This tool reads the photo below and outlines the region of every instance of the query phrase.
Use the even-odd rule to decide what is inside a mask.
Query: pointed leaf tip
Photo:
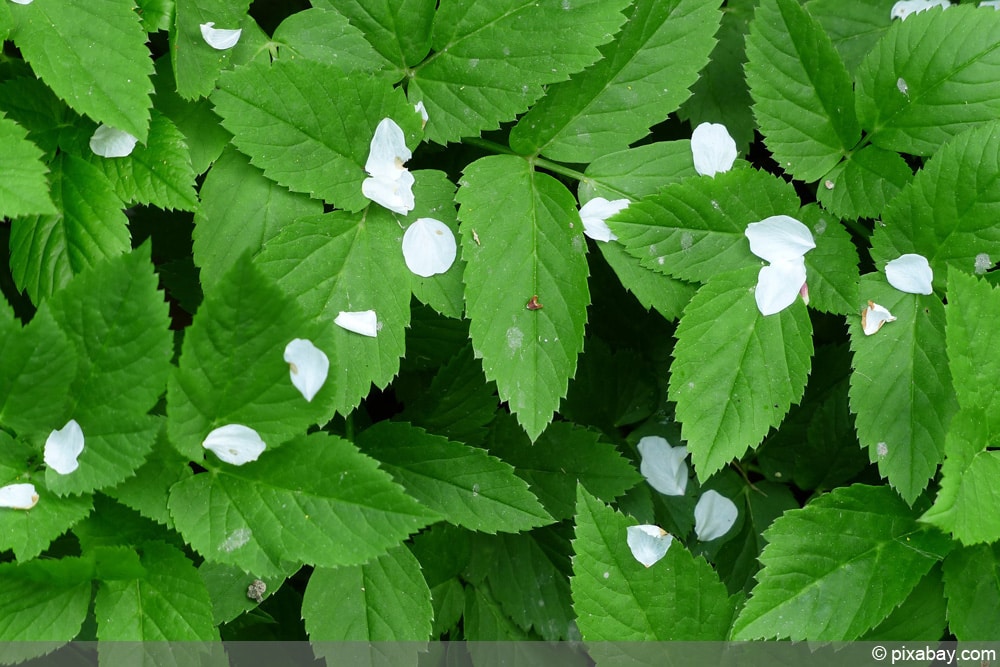
[[[718,173],[724,173],[731,169],[737,156],[737,150],[735,142],[724,125],[713,123],[700,123],[693,132],[691,139],[691,147],[695,170],[702,175],[713,177]]]
[[[59,474],[66,475],[75,471],[78,467],[78,458],[84,448],[85,439],[81,428],[75,420],[71,420],[60,430],[53,430],[47,438],[44,448],[44,461],[47,466]]]
[[[326,354],[314,345],[310,340],[300,339],[295,339],[288,343],[284,351],[284,360],[290,365],[290,379],[306,400],[310,402],[326,381],[329,369],[329,360]]]
[[[203,447],[212,451],[224,462],[239,466],[249,462],[256,461],[267,447],[256,431],[246,426],[238,424],[229,424],[212,430],[203,442]]]
[[[407,228],[402,241],[402,249],[406,265],[412,273],[422,277],[427,277],[447,272],[454,262],[457,252],[456,240],[450,228],[442,222],[432,218],[419,218]]]

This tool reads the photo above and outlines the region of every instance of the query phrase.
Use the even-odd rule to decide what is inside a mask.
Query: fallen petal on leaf
[[[406,147],[405,136],[400,126],[390,118],[383,118],[377,126],[370,144],[370,153],[365,165],[365,170],[372,178],[385,181],[393,181],[399,178],[402,172],[406,171],[404,165],[412,156],[412,152]]]
[[[890,19],[896,19],[905,20],[910,14],[917,13],[936,7],[940,7],[947,10],[951,5],[948,0],[900,0],[893,5],[890,14]]]
[[[695,533],[700,541],[710,541],[723,536],[732,528],[738,516],[737,506],[729,499],[713,490],[708,490],[703,493],[695,507]]]
[[[200,25],[201,34],[208,45],[217,50],[227,50],[232,48],[238,43],[243,29],[218,29],[214,28],[215,22],[208,22]]]
[[[745,231],[745,235],[749,241],[751,252],[758,257],[769,262],[774,262],[803,257],[805,253],[816,247],[812,234],[806,225],[788,215],[779,215],[769,217],[758,222],[750,223]]]
[[[378,328],[377,317],[374,310],[352,312],[348,311],[341,311],[334,321],[335,324],[349,331],[370,337],[376,337]]]
[[[114,158],[125,157],[131,154],[137,143],[137,138],[126,132],[101,124],[94,133],[89,142],[90,148],[96,155],[107,158]]]
[[[45,443],[43,456],[45,464],[59,474],[66,475],[75,471],[78,467],[78,458],[84,449],[85,439],[81,428],[75,420],[71,420],[60,430],[53,430],[49,435]]]
[[[326,354],[307,339],[295,339],[288,343],[285,349],[283,358],[290,366],[290,380],[307,401],[311,402],[316,394],[326,381],[329,369],[329,360]]]
[[[640,472],[649,484],[660,493],[670,496],[684,496],[688,480],[688,470],[685,460],[688,453],[685,446],[671,447],[667,440],[659,436],[645,436],[639,442],[637,447],[641,457]]]
[[[650,567],[664,557],[673,541],[673,537],[661,528],[654,525],[639,525],[627,527],[627,543],[635,559],[646,567]]]
[[[447,272],[454,262],[457,252],[456,240],[450,228],[442,222],[431,218],[419,218],[409,226],[403,236],[402,247],[405,262],[410,271],[419,276],[426,277]]]
[[[408,171],[404,170],[396,180],[383,180],[372,178],[366,178],[362,184],[362,193],[370,200],[396,213],[405,215],[415,207],[415,200],[412,190],[415,178]]]
[[[257,460],[267,446],[254,429],[238,424],[230,424],[218,428],[209,433],[203,442],[203,447],[212,451],[223,461],[237,466]]]
[[[862,328],[865,335],[869,336],[879,331],[885,323],[896,321],[896,317],[892,316],[890,312],[885,308],[868,300],[868,306],[861,313]]]
[[[806,268],[803,260],[802,258],[776,262],[761,268],[758,274],[758,281],[755,291],[755,300],[762,315],[766,316],[778,313],[792,304],[801,292],[806,280]]]
[[[885,267],[885,272],[888,282],[896,289],[907,293],[928,295],[932,293],[933,272],[926,258],[918,254],[903,254],[898,258],[887,263]]]
[[[420,114],[422,121],[422,128],[426,126],[426,124],[429,120],[429,116],[423,101],[418,101],[414,106],[415,111]]]
[[[601,196],[590,200],[580,208],[580,215],[585,235],[597,241],[608,242],[617,240],[617,236],[611,231],[606,222],[608,218],[626,209],[630,203],[628,199],[607,200]]]
[[[19,484],[12,484],[0,487],[0,508],[29,510],[37,504],[39,497],[33,485],[29,483],[21,483]]]
[[[691,139],[691,147],[695,170],[702,175],[714,177],[715,174],[729,171],[732,167],[737,156],[737,150],[735,142],[724,125],[713,123],[700,123],[693,132]]]

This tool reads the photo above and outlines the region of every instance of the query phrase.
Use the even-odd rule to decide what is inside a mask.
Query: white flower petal
[[[230,424],[215,429],[203,440],[203,447],[212,451],[223,461],[237,466],[257,460],[267,446],[254,429],[238,424]]]
[[[800,293],[806,280],[806,268],[803,260],[799,258],[785,261],[776,262],[761,268],[758,274],[758,281],[754,295],[758,308],[762,315],[767,316],[780,312],[792,304]]]
[[[888,282],[896,289],[907,293],[928,295],[933,293],[933,272],[926,258],[918,254],[903,254],[898,258],[887,263],[885,267],[885,272]]]
[[[402,250],[406,264],[410,271],[421,277],[428,277],[446,272],[453,265],[457,252],[457,245],[454,235],[449,227],[442,222],[432,218],[419,218],[406,229],[402,242]]]
[[[978,4],[979,7],[991,7],[995,10],[1000,10],[1000,0],[984,0]]]
[[[807,252],[816,247],[812,234],[806,225],[788,215],[776,215],[748,225],[745,234],[749,241],[751,252],[765,261],[774,262],[802,257]]]
[[[867,307],[861,313],[862,326],[864,334],[870,336],[877,332],[887,322],[891,322],[896,321],[896,317],[892,316],[890,312],[885,308],[869,300]]]
[[[706,490],[700,498],[694,510],[695,518],[695,531],[699,540],[707,542],[723,536],[732,528],[738,516],[738,511],[736,506],[732,501],[713,490]]]
[[[20,483],[18,484],[12,484],[0,487],[0,508],[19,509],[28,510],[35,506],[39,499],[39,497],[33,485],[29,483]]]
[[[670,496],[684,496],[688,479],[688,470],[685,460],[688,453],[685,446],[671,447],[666,439],[658,436],[645,436],[639,442],[637,447],[641,456],[640,472],[649,484],[660,493]]]
[[[606,222],[608,218],[628,208],[630,201],[626,199],[619,199],[610,201],[602,197],[597,197],[590,200],[579,209],[585,235],[597,241],[608,242],[617,240],[617,236],[611,231]]]
[[[34,0],[11,0],[16,4],[23,5],[27,5],[31,4]]]
[[[201,34],[208,45],[217,50],[227,50],[232,48],[238,43],[243,29],[218,29],[214,28],[215,22],[208,22],[200,25]]]
[[[900,0],[893,5],[890,14],[890,18],[904,20],[911,14],[921,12],[936,7],[949,8],[951,5],[948,0]]]
[[[693,132],[691,139],[691,146],[695,170],[700,174],[713,177],[717,173],[724,173],[731,169],[737,156],[737,150],[735,142],[724,125],[713,123],[700,123]]]
[[[80,426],[75,420],[71,420],[60,430],[53,430],[49,435],[45,443],[43,456],[45,464],[59,474],[66,475],[75,471],[78,467],[78,458],[84,448],[84,435]]]
[[[90,148],[96,155],[107,158],[114,158],[125,157],[131,154],[137,143],[137,138],[126,132],[102,124],[96,129],[89,142]]]
[[[429,116],[423,101],[418,101],[414,106],[415,111],[420,114],[422,121],[422,128],[426,126],[426,124],[429,120]]]
[[[654,525],[638,525],[627,527],[627,543],[635,559],[648,568],[664,557],[674,538],[661,528]]]
[[[414,176],[405,170],[396,180],[383,180],[372,178],[366,178],[362,184],[362,191],[365,196],[376,203],[394,212],[405,215],[415,208],[415,200],[412,188],[414,181]]]
[[[303,339],[294,339],[286,345],[283,357],[290,367],[290,377],[293,384],[309,403],[327,380],[329,366],[329,358],[309,340]]]
[[[406,146],[404,133],[398,124],[390,118],[384,118],[377,126],[370,144],[370,152],[365,167],[366,172],[372,177],[378,180],[393,181],[399,178],[402,172],[406,171],[403,165],[412,157],[412,153]]]
[[[371,337],[376,337],[378,328],[377,317],[374,310],[368,310],[366,311],[343,311],[338,314],[334,321],[335,324],[349,331]]]

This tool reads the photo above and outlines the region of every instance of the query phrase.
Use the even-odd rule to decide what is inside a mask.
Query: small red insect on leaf
[[[526,305],[526,308],[533,311],[542,309],[543,305],[539,303],[537,295],[533,295]]]

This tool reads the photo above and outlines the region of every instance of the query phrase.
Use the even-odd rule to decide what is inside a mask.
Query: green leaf
[[[98,620],[97,635],[101,642],[176,641],[216,641],[220,638],[213,622],[211,603],[206,588],[192,562],[178,549],[165,543],[147,542],[141,546],[141,563],[146,573],[143,578],[101,581],[95,600],[95,615]]]
[[[648,144],[601,156],[589,164],[579,185],[579,198],[582,204],[598,196],[611,200],[622,198],[637,200],[653,194],[664,186],[690,176],[697,176],[693,163],[690,141],[686,139]]]
[[[856,485],[840,488],[814,499],[804,509],[787,512],[763,534],[768,543],[760,558],[763,568],[757,577],[759,582],[735,623],[732,636],[738,640],[779,637],[795,640],[852,641],[886,618],[895,607],[903,602],[932,566],[946,554],[951,543],[937,531],[920,527],[913,512],[889,487]]]
[[[0,173],[4,174],[0,187],[0,216],[12,218],[17,216],[51,214],[56,212],[48,192],[48,184],[46,177],[48,170],[42,162],[42,152],[37,146],[27,139],[27,132],[14,121],[0,115]]]
[[[403,77],[408,67],[418,65],[428,54],[431,45],[432,27],[437,3],[433,0],[316,0],[312,5],[335,10],[348,18],[352,24],[361,30],[367,40],[394,69],[395,81]]]
[[[848,156],[847,160],[839,164],[826,174],[822,185],[817,190],[817,198],[824,208],[841,218],[879,218],[886,206],[913,178],[912,171],[903,158],[897,153],[881,149],[875,146],[867,146]]]
[[[86,616],[91,597],[92,565],[81,558],[64,558],[56,560],[37,560],[21,564],[7,563],[0,565],[0,642],[66,642],[76,637]]]
[[[290,381],[289,368],[283,357],[286,345],[295,338],[315,340],[316,324],[308,322],[299,308],[244,258],[235,265],[206,297],[191,326],[186,329],[178,367],[169,379],[167,397],[168,433],[173,446],[190,460],[201,461],[206,453],[201,444],[210,431],[227,424],[242,424],[253,429],[272,448],[319,420],[332,393],[330,382],[308,403]],[[217,465],[218,460],[212,455],[206,465]]]
[[[1000,519],[994,510],[1000,500],[1000,493],[994,483],[1000,473],[1000,452],[986,449],[991,440],[987,436],[988,416],[980,409],[962,409],[956,413],[949,426],[944,444],[946,457],[942,466],[941,486],[933,505],[920,519],[949,532],[963,544],[971,545],[1000,539]]]
[[[390,212],[377,206],[357,215],[339,211],[320,216],[302,218],[284,226],[281,233],[270,241],[254,263],[287,294],[295,295],[307,317],[319,330],[314,343],[326,352],[337,380],[331,383],[329,400],[336,411],[346,415],[370,392],[372,384],[384,389],[399,370],[399,361],[406,350],[405,331],[410,319],[410,279],[401,252],[402,229]],[[375,338],[351,332],[332,324],[339,313],[374,310],[380,327]]]
[[[196,212],[193,250],[195,260],[200,269],[200,277],[203,288],[209,291],[245,252],[258,253],[265,242],[276,236],[283,226],[298,218],[322,213],[322,203],[301,194],[293,193],[264,177],[261,171],[251,165],[249,159],[232,149],[227,149],[216,161],[205,178],[200,191],[201,204]]]
[[[317,568],[311,575],[303,597],[302,614],[310,640],[314,642],[340,641],[381,642],[423,641],[430,637],[432,615],[431,596],[417,560],[405,546],[399,546],[363,565],[337,568]]]
[[[143,28],[147,33],[154,33],[161,30],[169,30],[170,24],[170,20],[174,6],[174,0],[137,0],[136,4],[137,6],[136,11],[141,16]]]
[[[415,200],[415,209],[408,214],[407,219],[413,221],[425,217],[433,218],[447,225],[454,235],[457,242],[460,237],[454,199],[456,188],[444,172],[432,170],[420,170],[413,173],[415,180],[413,189]],[[465,310],[463,277],[465,266],[459,250],[458,256],[447,272],[429,277],[421,277],[409,271],[411,288],[415,297],[446,317],[461,318]]]
[[[776,214],[798,215],[799,202],[792,186],[779,178],[753,169],[736,169],[713,177],[698,177],[667,185],[656,194],[633,204],[609,220],[609,226],[629,252],[641,261],[642,266],[685,280],[703,282],[718,273],[742,266],[760,266],[760,261],[750,253],[745,231],[747,224]]]
[[[757,271],[755,266],[718,275],[699,290],[686,309],[678,327],[669,387],[670,400],[677,404],[676,415],[700,480],[705,480],[732,460],[759,444],[770,428],[778,425],[792,404],[800,399],[805,388],[813,352],[812,327],[806,309],[800,300],[774,316],[761,316],[753,294]]]
[[[988,435],[994,440],[1000,435],[1000,389],[994,380],[1000,375],[1000,332],[996,328],[996,316],[1000,311],[1000,291],[985,281],[951,269],[948,273],[948,303],[945,307],[947,352],[957,404],[963,409],[979,409],[985,415]]]
[[[755,115],[766,145],[784,171],[803,181],[816,181],[831,169],[861,140],[861,129],[854,111],[854,97],[850,78],[830,39],[812,17],[794,0],[761,0],[746,43],[747,57],[746,76],[755,104]]]
[[[576,368],[576,357],[582,349],[586,309],[590,302],[583,231],[572,195],[554,177],[534,172],[529,162],[510,156],[485,157],[466,167],[457,196],[462,224],[467,314],[471,321],[470,333],[477,356],[482,357],[486,378],[496,381],[499,393],[533,441],[551,420]],[[540,306],[537,310],[526,307],[534,298]]]
[[[912,503],[926,486],[944,456],[944,443],[949,423],[957,408],[947,365],[934,361],[945,359],[945,315],[943,305],[937,297],[903,293],[889,286],[880,274],[869,274],[861,278],[859,295],[863,303],[871,301],[888,309],[898,320],[886,323],[876,334],[867,337],[862,331],[860,317],[850,316],[848,320],[855,369],[851,376],[850,403],[855,414],[859,441],[869,449],[870,461],[877,462],[881,473],[908,503]]]
[[[136,470],[134,475],[113,489],[106,489],[102,491],[144,516],[166,526],[173,528],[167,505],[170,487],[194,474],[187,458],[182,456],[171,446],[166,437],[166,420],[161,418],[158,436],[151,453],[141,467]]]
[[[721,641],[727,638],[735,609],[735,601],[729,598],[723,585],[707,562],[693,557],[678,540],[674,540],[662,560],[647,569],[633,557],[626,542],[627,528],[635,522],[590,496],[581,486],[578,492],[573,568],[571,584],[578,626],[585,641]]]
[[[393,63],[385,59],[365,38],[364,33],[349,22],[347,17],[334,7],[329,10],[318,6],[291,14],[275,30],[271,40],[279,46],[279,53],[282,58],[304,58],[336,66],[346,73],[372,75],[384,70],[394,70]]]
[[[15,483],[32,483],[39,497],[37,504],[29,510],[0,509],[0,552],[12,550],[17,560],[24,561],[34,558],[50,545],[52,541],[91,512],[94,500],[88,495],[60,498],[46,489],[40,476],[28,475],[29,461],[38,459],[38,453],[32,448],[21,442],[16,442],[4,432],[0,432],[0,486]]]
[[[252,0],[174,0],[174,19],[170,32],[170,50],[172,69],[176,76],[176,90],[181,97],[189,100],[210,95],[220,72],[230,64],[234,50],[216,50],[206,43],[200,31],[200,24],[213,21],[216,29],[248,29],[252,21],[247,21],[246,14]],[[240,36],[245,40],[247,33]]]
[[[489,533],[522,531],[551,522],[551,518],[512,467],[481,450],[429,434],[421,429],[402,422],[382,421],[363,431],[358,437],[358,444],[365,453],[380,461],[386,471],[425,507],[440,514],[451,523],[473,530]]]
[[[233,564],[261,577],[286,572],[288,562],[302,562],[321,567],[358,565],[383,554],[411,534],[439,518],[404,493],[374,461],[340,438],[319,433],[300,437],[275,450],[266,451],[257,461],[240,466],[227,465],[213,472],[195,475],[171,488],[169,507],[177,527],[192,547],[209,560]]]
[[[805,5],[806,9],[825,30],[841,57],[849,73],[853,73],[867,54],[890,27],[889,15],[895,0],[883,0],[845,3],[841,0],[806,0]]]
[[[48,311],[44,309],[34,316],[27,326],[22,328],[8,311],[0,315],[0,423],[16,432],[48,433],[65,415],[65,409],[71,395],[69,389],[75,376],[77,361],[75,351]],[[7,311],[7,303],[0,301],[0,309]]]
[[[533,637],[516,625],[487,588],[476,586],[466,586],[465,591],[465,608],[463,616],[464,640],[472,642],[525,642]]]
[[[126,253],[131,247],[127,219],[121,209],[122,205],[104,174],[97,168],[72,155],[62,154],[54,160],[50,177],[52,197],[59,214],[45,216],[16,218],[11,224],[11,272],[19,288],[26,290],[36,305],[66,285],[73,276],[104,259]]]
[[[809,305],[816,310],[843,315],[855,313],[858,300],[858,286],[859,280],[857,248],[850,235],[839,220],[830,216],[814,204],[805,206],[799,213],[798,219],[811,229],[817,247],[805,254],[808,281]]]
[[[259,594],[263,599],[267,599],[279,590],[287,578],[298,570],[298,564],[290,565],[286,572],[274,576],[261,579],[235,566],[207,561],[203,561],[198,568],[199,575],[212,601],[214,623],[219,624],[229,623],[246,612],[253,610],[261,604],[250,596],[250,586],[259,587],[262,582],[265,589]]]
[[[14,8],[15,28],[10,36],[36,74],[62,99],[72,108],[96,121],[127,132],[145,143],[147,135],[153,87],[150,78],[154,68],[146,45],[147,36],[131,4],[108,0],[80,3],[73,0],[51,0],[42,4]]]
[[[344,209],[358,211],[371,203],[362,193],[361,185],[366,176],[364,169],[375,128],[383,118],[390,117],[403,129],[411,148],[416,145],[420,121],[418,113],[406,101],[401,90],[393,88],[382,77],[350,76],[337,67],[305,59],[246,65],[221,77],[218,90],[211,97],[226,129],[234,134],[233,143],[269,178],[294,191],[303,192]],[[329,122],[329,118],[337,118],[339,122]]]
[[[474,548],[478,558],[488,559],[486,576],[492,595],[511,619],[527,632],[532,630],[546,640],[554,642],[569,638],[575,616],[573,612],[568,573],[570,562],[568,555],[570,545],[567,538],[555,557],[552,550],[546,550],[544,541],[553,531],[533,531],[515,535],[505,534],[490,538],[477,536]]]
[[[745,153],[754,138],[755,122],[752,110],[752,101],[745,78],[744,69],[746,61],[745,37],[758,0],[728,0],[723,8],[721,25],[716,35],[717,42],[708,62],[691,88],[691,94],[678,111],[679,118],[690,122],[693,128],[703,122],[714,122],[723,124],[734,139],[740,152]]]
[[[995,95],[994,72],[1000,61],[1000,52],[996,48],[996,35],[1000,27],[1000,15],[969,5],[950,8],[947,12],[935,10],[915,14],[887,31],[856,70],[857,113],[863,127],[870,131],[871,142],[881,148],[918,155],[931,155],[952,137],[966,129],[995,119],[1000,112],[1000,99]]]
[[[595,65],[565,82],[548,87],[544,97],[512,128],[510,140],[513,149],[525,155],[541,154],[554,160],[587,163],[604,154],[624,149],[649,133],[650,126],[662,121],[690,95],[689,89],[708,60],[721,17],[716,3],[703,0],[635,0],[625,25],[614,41],[600,49],[603,56]]]
[[[677,320],[697,289],[696,285],[683,281],[642,266],[642,260],[630,254],[620,244],[597,242],[598,248],[609,265],[614,271],[623,287],[635,296],[639,303],[646,309],[654,309],[669,321]]]
[[[498,127],[500,123],[512,120],[544,94],[544,86],[563,81],[602,57],[597,47],[610,42],[626,18],[620,12],[629,5],[628,0],[573,0],[567,4],[526,0],[498,0],[494,2],[470,5],[448,3],[440,7],[434,17],[432,45],[435,53],[413,69],[407,92],[412,102],[423,101],[429,115],[426,131],[430,140],[442,144]]]
[[[959,641],[997,641],[1000,636],[1000,545],[992,544],[958,549],[949,554],[943,565],[945,592],[948,603],[949,629]]]
[[[608,503],[639,482],[641,478],[631,463],[624,459],[614,446],[601,440],[598,434],[566,422],[554,422],[534,444],[514,426],[513,420],[498,417],[494,424],[488,444],[491,453],[513,465],[517,474],[528,482],[549,513],[560,520],[573,516],[577,483]]]
[[[0,83],[0,106],[9,118],[28,131],[28,139],[46,154],[45,160],[50,161],[61,143],[65,143],[66,134],[75,135],[81,132],[75,128],[91,127],[91,123],[73,111],[43,82],[32,74],[30,69],[25,68],[23,75],[8,79]],[[78,149],[83,150],[85,142]],[[85,140],[89,141],[89,133]]]
[[[935,567],[919,582],[906,599],[897,607],[876,627],[866,633],[861,639],[866,642],[897,642],[918,641],[942,637],[945,633],[948,623],[946,602],[940,568]]]
[[[170,120],[154,110],[151,119],[148,139],[145,145],[138,144],[129,156],[122,158],[104,158],[94,155],[88,156],[89,161],[102,169],[120,198],[127,203],[149,204],[165,209],[192,211],[197,207],[198,200],[194,189],[195,175],[184,136]]]
[[[934,287],[943,291],[948,265],[967,273],[981,273],[991,266],[1000,255],[1000,227],[996,224],[1000,211],[1000,122],[992,122],[958,136],[938,152],[887,207],[872,238],[872,256],[879,268],[904,253],[918,253],[927,258],[935,275]]]

